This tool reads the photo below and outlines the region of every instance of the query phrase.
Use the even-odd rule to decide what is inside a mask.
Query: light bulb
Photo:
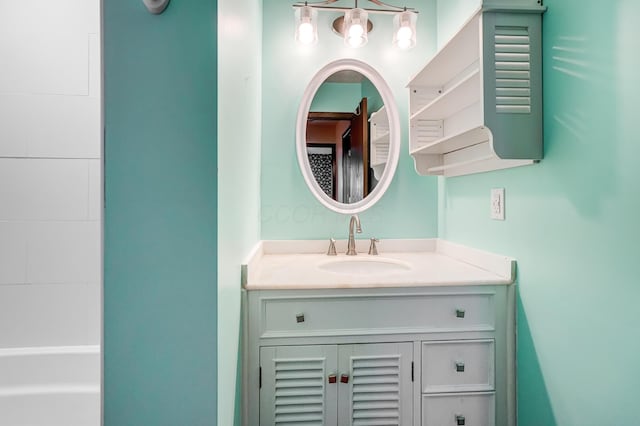
[[[349,31],[349,37],[352,38],[357,37],[361,37],[364,32],[364,29],[361,24],[357,23],[354,23],[350,26]]]
[[[355,48],[360,47],[366,44],[368,39],[367,35],[368,15],[365,10],[356,8],[357,9],[352,9],[345,12],[344,23],[344,32],[343,32],[345,44],[350,47]]]
[[[301,43],[306,44],[311,44],[315,41],[314,28],[312,24],[308,22],[302,22],[298,28],[298,39]]]
[[[394,27],[393,44],[399,48],[404,50],[412,48],[416,45],[416,24],[417,14],[410,11],[405,11],[397,14],[394,18]]]
[[[403,49],[407,49],[413,46],[410,45],[412,44],[411,39],[398,39],[396,43],[397,43],[398,48]]]
[[[408,40],[412,38],[413,32],[410,26],[403,26],[398,29],[397,36],[398,41],[402,40]]]
[[[361,36],[357,37],[349,37],[348,39],[348,43],[350,46],[355,48],[358,47],[362,46],[365,42],[364,38]]]
[[[317,43],[317,11],[307,5],[298,9],[297,10],[295,15],[296,19],[296,23],[295,40],[304,45],[311,45]]]

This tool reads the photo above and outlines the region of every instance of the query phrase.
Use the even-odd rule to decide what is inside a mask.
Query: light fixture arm
[[[360,8],[371,14],[394,14],[403,11],[409,11],[415,13],[419,13],[416,9],[391,5],[377,0],[368,0],[368,1],[386,9],[366,8]],[[293,5],[292,8],[299,8],[307,6],[320,10],[339,11],[345,11],[353,9],[352,7],[331,6],[331,4],[335,3],[340,0],[324,0],[326,1],[314,2],[300,2]],[[355,0],[355,7],[358,8],[358,0]]]
[[[416,12],[414,13],[419,13],[413,9],[405,7],[401,7],[388,4],[383,2],[379,0],[368,0],[371,2],[379,6],[383,7],[397,11],[405,11],[410,10]]]

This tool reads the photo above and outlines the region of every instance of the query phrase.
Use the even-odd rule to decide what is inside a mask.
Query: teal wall
[[[636,127],[638,123],[637,101],[640,97],[639,69],[640,5],[636,0],[619,0],[591,5],[579,0],[546,0],[547,9],[543,21],[545,159],[538,165],[445,180],[441,182],[441,237],[515,257],[518,262],[518,400],[519,426],[594,426],[638,424],[637,402],[640,373],[640,328],[636,325],[640,292],[637,266],[640,235],[640,167],[640,137]],[[489,195],[492,187],[504,187],[506,191],[506,221],[489,220]],[[446,8],[448,0],[438,3]]]
[[[378,111],[384,104],[382,98],[380,94],[374,85],[367,79],[362,82],[362,93],[363,97],[367,97],[368,103],[369,116],[373,112]]]
[[[240,267],[249,252],[259,239],[260,179],[261,79],[261,31],[262,17],[261,0],[218,0],[219,43],[218,48],[219,73],[218,78],[218,116],[219,120],[218,137],[218,175],[220,182],[218,197],[218,243],[221,248],[218,254],[218,416],[218,425],[225,426],[239,424],[240,393],[241,389],[239,364],[241,353],[239,349],[240,335]]]
[[[369,116],[383,106],[382,97],[375,87],[367,78],[358,83],[344,83],[324,82],[318,89],[310,105],[310,111],[317,112],[354,112],[362,98],[367,98],[368,114]]]
[[[310,111],[319,112],[354,112],[363,98],[367,98],[367,106],[369,115],[383,107],[382,97],[374,85],[370,81],[366,79],[359,83],[335,83],[325,82],[318,88],[309,108]]]
[[[325,82],[318,89],[311,103],[310,111],[319,112],[354,112],[362,97],[362,83],[347,83]]]
[[[104,369],[104,422],[105,426],[148,425],[216,425],[217,242],[217,125],[216,0],[173,0],[163,15],[155,16],[148,14],[141,1],[111,0],[104,3],[105,154]]]
[[[297,45],[293,37],[294,20],[290,2],[269,1],[263,3],[263,19],[265,30],[263,34],[262,57],[263,86],[262,93],[261,239],[346,238],[348,217],[330,212],[315,199],[305,184],[298,166],[295,147],[295,130],[297,110],[305,88],[315,73],[330,61],[342,58],[354,58],[367,62],[380,72],[392,89],[399,109],[401,122],[407,123],[408,92],[405,87],[411,75],[418,70],[435,51],[435,1],[409,0],[405,6],[418,8],[421,12],[418,21],[418,47],[405,53],[392,47],[392,19],[384,15],[370,15],[375,27],[369,36],[369,44],[360,50],[345,47],[342,39],[333,34],[329,26],[338,13],[319,12],[319,43],[310,47]],[[402,129],[402,143],[400,161],[397,172],[387,193],[374,207],[361,214],[363,231],[362,238],[370,236],[385,238],[434,237],[437,232],[437,179],[420,177],[415,172],[413,162],[408,153],[408,130],[406,124]]]
[[[437,44],[440,49],[454,35],[467,19],[471,17],[476,10],[481,6],[482,0],[437,0]]]

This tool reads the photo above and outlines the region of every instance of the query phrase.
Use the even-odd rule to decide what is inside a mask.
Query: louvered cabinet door
[[[329,383],[328,376],[337,373],[337,345],[316,345],[314,346],[293,346],[261,347],[260,352],[261,381],[260,398],[260,426],[336,426],[337,383]]]
[[[541,159],[543,155],[542,112],[542,67],[541,18],[539,14],[523,13],[490,13],[483,13],[483,80],[485,124],[494,132],[493,147],[498,157],[512,159]]]
[[[338,351],[339,366],[338,409],[338,426],[344,426],[411,426],[413,422],[412,410],[413,406],[412,377],[413,345],[409,342],[399,343],[340,345]]]

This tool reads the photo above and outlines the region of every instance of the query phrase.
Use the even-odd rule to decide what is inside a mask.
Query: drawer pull
[[[347,374],[342,374],[340,380],[341,383],[345,383],[345,384],[349,382],[349,375]]]
[[[455,362],[456,372],[464,372],[465,370],[465,366],[464,362]]]
[[[457,415],[455,416],[456,424],[458,426],[464,426],[465,424],[465,417],[462,415]]]
[[[456,309],[456,317],[459,318],[465,318],[465,310],[463,309]]]
[[[337,383],[337,375],[335,374],[330,374],[328,377],[328,383],[333,384]]]
[[[304,314],[300,313],[298,314],[296,314],[296,321],[297,323],[301,323],[305,321],[305,317]]]

